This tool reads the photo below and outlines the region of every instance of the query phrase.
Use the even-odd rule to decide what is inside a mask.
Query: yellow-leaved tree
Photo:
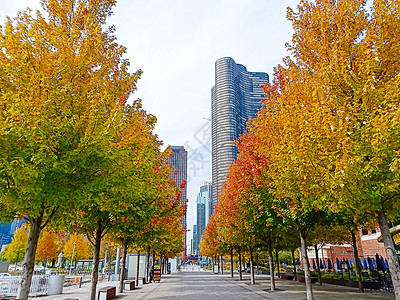
[[[88,185],[100,176],[99,171],[106,169],[113,154],[109,147],[112,130],[119,125],[119,119],[123,117],[122,110],[141,72],[128,73],[129,61],[122,59],[126,49],[117,43],[113,27],[106,29],[106,19],[111,15],[115,0],[41,0],[42,11],[35,14],[29,9],[22,11],[14,18],[7,18],[4,26],[0,28],[0,213],[4,218],[25,218],[30,225],[29,236],[17,298],[23,300],[28,299],[35,259],[35,255],[40,233],[51,221],[59,219],[59,212],[75,212],[82,203],[89,201],[91,191]]]
[[[6,247],[5,252],[3,255],[4,258],[9,261],[16,264],[24,259],[25,252],[27,243],[28,243],[28,232],[25,226],[21,226],[14,234],[14,236],[10,244]]]

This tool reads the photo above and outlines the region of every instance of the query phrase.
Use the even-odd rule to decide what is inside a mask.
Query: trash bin
[[[65,275],[63,274],[59,274],[61,275],[57,275],[51,276],[49,277],[48,290],[47,294],[49,295],[53,295],[62,294],[64,285]]]
[[[214,265],[213,273],[216,274],[218,274],[218,265]]]

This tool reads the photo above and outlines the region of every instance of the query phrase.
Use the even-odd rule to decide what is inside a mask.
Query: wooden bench
[[[153,281],[157,281],[160,282],[161,278],[161,269],[154,269],[153,280]]]
[[[135,288],[135,280],[127,280],[125,281],[124,282],[124,289],[127,290],[134,290]]]
[[[98,294],[98,300],[108,300],[113,298],[116,297],[116,287],[114,286],[109,286],[99,289]]]
[[[138,284],[146,284],[146,280],[145,277],[138,277]]]

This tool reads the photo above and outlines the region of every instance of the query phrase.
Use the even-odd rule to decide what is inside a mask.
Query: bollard
[[[81,288],[82,284],[83,278],[81,275],[79,282],[79,288]]]

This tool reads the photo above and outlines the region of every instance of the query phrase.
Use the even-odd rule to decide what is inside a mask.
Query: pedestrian
[[[150,272],[150,284],[153,280],[154,278],[154,266],[152,266]]]

